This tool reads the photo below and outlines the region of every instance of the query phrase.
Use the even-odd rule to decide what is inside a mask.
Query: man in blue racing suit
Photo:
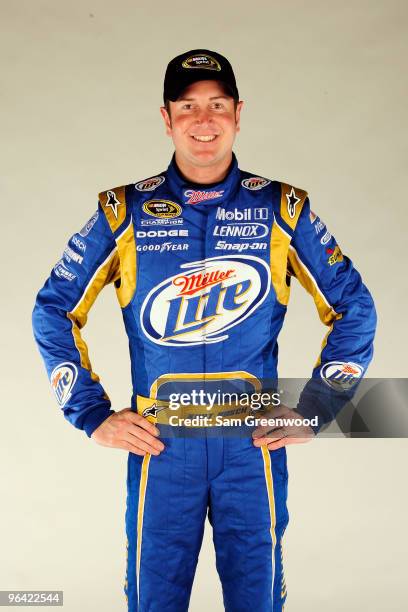
[[[128,450],[127,545],[126,597],[129,611],[187,611],[207,512],[211,523],[226,611],[279,612],[287,596],[282,564],[282,537],[288,522],[286,444],[308,440],[335,414],[305,391],[296,410],[280,407],[281,416],[317,417],[317,424],[268,428],[255,436],[210,434],[215,428],[199,424],[183,434],[170,435],[170,419],[160,426],[160,415],[171,413],[170,400],[218,390],[257,393],[265,387],[263,380],[277,380],[278,335],[287,309],[291,277],[295,276],[315,300],[320,319],[329,329],[309,382],[342,394],[359,382],[372,357],[376,317],[373,301],[351,261],[342,252],[326,226],[311,209],[307,192],[291,185],[240,170],[232,146],[240,125],[241,104],[232,67],[224,57],[209,50],[194,50],[172,59],[166,70],[162,113],[167,133],[172,137],[176,151],[167,170],[149,178],[107,190],[99,194],[98,209],[81,230],[72,236],[38,296],[33,315],[34,332],[55,396],[67,420],[101,445]],[[114,284],[129,340],[133,391],[130,407],[116,412],[92,367],[81,331],[97,295],[109,282]],[[205,416],[207,407],[187,400],[175,425],[186,425],[182,417]],[[246,412],[213,401],[212,417]]]

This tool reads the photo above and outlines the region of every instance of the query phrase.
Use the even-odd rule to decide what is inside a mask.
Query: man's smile
[[[211,135],[191,135],[192,138],[197,141],[202,142],[211,142],[215,140],[218,136],[218,134],[213,134]]]

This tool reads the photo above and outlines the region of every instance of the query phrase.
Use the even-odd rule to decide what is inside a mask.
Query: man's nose
[[[196,113],[195,120],[201,124],[202,123],[207,123],[211,121],[211,117],[210,114],[207,109],[198,109]]]

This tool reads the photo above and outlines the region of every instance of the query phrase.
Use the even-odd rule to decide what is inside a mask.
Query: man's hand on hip
[[[158,439],[159,431],[154,424],[149,421],[128,407],[111,415],[92,433],[91,438],[100,445],[115,448],[119,448],[143,456],[149,453],[153,455],[159,455],[164,448],[164,444]]]
[[[275,450],[287,445],[305,443],[311,441],[315,436],[313,429],[307,425],[291,423],[280,426],[262,425],[256,428],[252,434],[254,447],[267,446],[268,449]],[[260,415],[260,418],[293,420],[298,422],[299,420],[303,421],[303,417],[296,411],[282,405],[267,414]]]

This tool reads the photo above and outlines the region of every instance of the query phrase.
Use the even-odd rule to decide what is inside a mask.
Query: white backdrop
[[[344,251],[351,256],[375,298],[379,319],[374,360],[367,374],[372,377],[407,377],[406,356],[406,197],[407,3],[403,1],[253,1],[247,5],[210,0],[203,4],[157,2],[139,3],[128,0],[13,0],[1,0],[1,184],[3,287],[1,298],[2,393],[0,543],[0,589],[64,589],[66,612],[126,610],[122,590],[125,568],[125,452],[102,449],[65,421],[54,401],[32,337],[30,317],[35,295],[62,251],[67,239],[95,211],[98,191],[156,174],[167,166],[173,149],[159,118],[164,70],[172,56],[200,46],[224,53],[233,64],[244,105],[241,130],[235,148],[241,168],[304,188]],[[406,479],[407,445],[405,440],[328,440],[289,449],[291,523],[286,534],[285,571],[288,587],[287,612],[357,612],[363,606],[373,612],[407,610],[405,517],[407,504]],[[130,372],[127,343],[113,290],[106,289],[94,307],[84,335],[90,347],[92,361],[117,409],[130,405]],[[280,340],[280,375],[308,377],[325,331],[318,319],[312,299],[294,282],[288,314]],[[211,543],[211,532],[207,529],[191,603],[192,612],[223,610]]]

